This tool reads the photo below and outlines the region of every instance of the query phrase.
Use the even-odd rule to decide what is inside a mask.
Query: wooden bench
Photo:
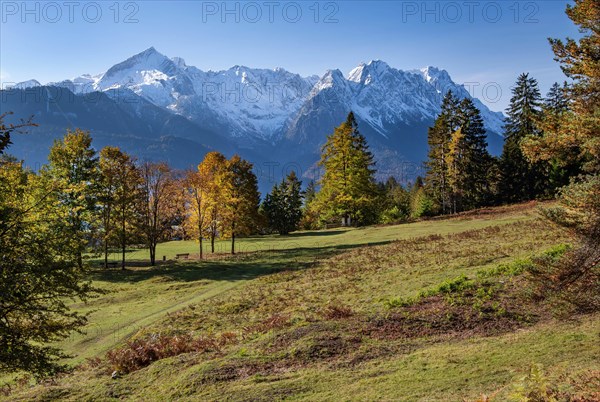
[[[116,267],[121,263],[119,262],[108,262],[107,265],[107,267]]]
[[[176,254],[176,259],[185,259],[187,260],[189,256],[189,253],[182,253],[180,254]]]

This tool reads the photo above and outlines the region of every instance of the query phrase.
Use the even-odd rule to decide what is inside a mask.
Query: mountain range
[[[306,178],[319,177],[317,163],[320,148],[334,128],[344,120],[349,111],[353,111],[376,159],[379,179],[394,176],[402,181],[412,180],[419,173],[427,152],[427,130],[439,112],[443,95],[449,90],[460,98],[471,98],[480,110],[487,130],[490,152],[498,154],[502,145],[503,114],[489,110],[480,100],[473,98],[463,86],[454,82],[445,70],[432,67],[408,71],[396,69],[379,60],[362,63],[345,76],[339,69],[329,70],[322,76],[303,77],[283,69],[260,69],[238,66],[222,71],[203,71],[187,64],[180,57],[169,58],[152,47],[96,75],[87,74],[71,79],[42,85],[37,80],[29,80],[2,91],[1,111],[14,111],[16,117],[31,117],[39,126],[28,134],[15,137],[11,152],[34,168],[45,162],[49,145],[68,128],[90,129],[96,147],[115,144],[142,159],[164,160],[179,168],[189,168],[200,162],[206,152],[217,150],[229,155],[237,152],[254,163],[263,192],[289,170],[296,170]]]

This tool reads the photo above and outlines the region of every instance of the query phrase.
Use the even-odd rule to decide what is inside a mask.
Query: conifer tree
[[[320,183],[320,189],[316,201],[321,221],[327,221],[341,219],[344,226],[354,222],[361,224],[374,220],[373,209],[377,194],[377,190],[374,178],[375,171],[373,167],[375,163],[364,136],[359,132],[354,114],[350,112],[345,122],[335,129],[333,134],[329,135],[326,143],[322,149],[320,165],[326,169]]]
[[[530,157],[532,151],[528,149],[531,144],[540,140],[544,133],[548,132],[552,133],[558,131],[563,120],[570,111],[570,102],[568,98],[568,86],[566,81],[562,86],[555,82],[544,99],[538,125],[542,133],[542,136],[535,137],[531,136],[524,139],[522,143],[522,148],[525,154],[530,160],[535,161],[537,156]],[[577,176],[581,171],[581,163],[578,161],[579,147],[573,147],[569,149],[565,149],[561,155],[556,155],[547,160],[549,170],[547,187],[549,195],[554,195],[557,189],[568,184],[571,177]]]
[[[568,91],[568,85],[566,81],[565,81],[562,86],[557,82],[552,85],[549,91],[543,101],[543,110],[551,111],[556,114],[560,114],[564,113],[569,110],[569,100],[567,95]]]
[[[419,218],[425,216],[429,216],[435,213],[434,201],[429,195],[425,188],[424,180],[419,176],[416,180],[410,191],[410,217],[414,219]]]
[[[306,206],[312,202],[316,197],[317,192],[316,185],[314,180],[311,180],[308,184],[305,191],[304,192],[304,205]]]
[[[444,97],[441,108],[441,112],[434,124],[428,131],[428,143],[429,147],[428,160],[426,163],[427,171],[426,179],[427,190],[432,196],[438,205],[442,214],[450,213],[450,190],[448,182],[448,168],[449,146],[453,133],[459,128],[458,113],[458,107],[459,101],[449,90]]]
[[[512,90],[512,95],[506,118],[505,131],[505,142],[500,162],[500,166],[502,177],[500,185],[501,196],[505,202],[516,202],[533,199],[544,192],[547,176],[544,164],[537,163],[531,164],[522,152],[521,146],[524,139],[531,136],[538,137],[541,133],[538,127],[538,123],[541,110],[541,97],[538,87],[537,81],[526,73],[522,73],[518,78],[515,86]]]
[[[379,222],[382,223],[395,223],[405,221],[410,215],[410,196],[408,191],[393,177],[389,177],[384,183],[379,183],[381,196],[381,212]]]
[[[438,205],[439,212],[444,213],[456,212],[476,207],[488,202],[490,197],[490,187],[488,179],[488,173],[493,161],[487,150],[486,132],[480,112],[469,98],[460,101],[449,91],[443,100],[442,111],[428,132],[429,156],[427,163],[426,189]]]
[[[459,106],[460,128],[465,144],[461,147],[465,149],[463,157],[463,167],[461,189],[462,195],[461,210],[476,208],[489,203],[491,196],[491,189],[489,173],[493,163],[493,159],[487,149],[487,136],[483,121],[480,111],[474,104],[471,99],[466,98],[461,101]]]
[[[267,217],[269,227],[273,230],[281,234],[287,234],[297,229],[302,215],[302,203],[303,197],[301,189],[301,183],[293,170],[281,183],[274,186],[270,194],[267,194],[263,203],[263,209]]]

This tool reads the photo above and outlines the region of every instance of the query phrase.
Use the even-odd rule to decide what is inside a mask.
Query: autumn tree
[[[425,187],[424,181],[421,177],[417,177],[409,193],[410,201],[410,217],[414,219],[434,215],[436,212],[435,202]]]
[[[140,170],[136,165],[135,159],[126,153],[120,152],[115,155],[117,168],[115,178],[116,188],[113,203],[114,213],[115,231],[121,251],[121,269],[125,270],[127,246],[130,244],[130,239],[140,226],[141,222],[140,207],[143,206],[142,179]]]
[[[539,118],[538,125],[542,134],[536,137],[530,136],[523,139],[521,146],[526,156],[529,156],[527,148],[528,144],[532,144],[546,136],[543,134],[547,132],[553,133],[559,131],[563,120],[570,112],[570,102],[568,94],[569,89],[566,81],[562,86],[557,83],[553,84],[543,101],[541,113]],[[578,157],[579,153],[579,147],[565,148],[559,153],[550,158],[546,159],[528,158],[531,162],[546,163],[549,171],[547,186],[549,194],[554,195],[559,188],[569,184],[570,178],[576,176],[581,173],[581,162]]]
[[[185,195],[186,215],[185,224],[187,228],[187,232],[194,238],[198,240],[199,246],[199,259],[203,259],[203,242],[204,234],[208,226],[210,213],[208,196],[209,188],[209,180],[201,174],[199,170],[191,170],[186,172],[185,179],[185,186],[186,190]]]
[[[523,145],[524,153],[533,161],[548,161],[558,157],[564,163],[571,163],[574,159],[583,163],[583,174],[561,190],[559,198],[560,206],[546,210],[546,215],[555,222],[571,229],[578,236],[579,244],[556,264],[543,264],[537,273],[542,279],[542,288],[548,296],[558,295],[582,310],[593,311],[600,309],[600,32],[600,3],[595,0],[575,0],[574,5],[567,5],[566,13],[573,22],[578,25],[583,35],[582,39],[550,39],[550,43],[563,72],[574,81],[568,90],[570,111],[563,113],[556,128],[547,130],[540,136],[531,136]]]
[[[192,209],[188,215],[188,226],[196,228],[193,230],[196,238],[201,242],[204,234],[210,239],[211,249],[211,253],[215,253],[215,240],[219,234],[219,232],[225,211],[225,201],[229,188],[227,169],[228,163],[224,155],[218,152],[209,152],[198,166],[198,170],[193,182],[188,184],[202,187],[196,189],[190,188],[191,196],[195,198],[194,191],[201,191],[197,195],[201,197],[196,200],[191,200],[189,206]],[[190,204],[193,201],[195,205]]]
[[[154,266],[156,262],[156,249],[157,245],[160,241],[164,240],[174,224],[180,194],[175,187],[176,182],[174,174],[169,165],[163,162],[158,163],[148,162],[143,162],[139,168],[141,179],[141,231],[147,247],[149,248],[151,266]]]
[[[242,159],[236,154],[231,159],[227,161],[227,167],[225,173],[222,178],[220,188],[225,196],[225,202],[223,210],[223,219],[221,223],[221,228],[226,235],[230,237],[231,241],[231,254],[235,254],[235,244],[236,236],[250,234],[255,230],[257,225],[260,196],[258,190],[257,179],[252,170],[254,166],[249,162]]]
[[[367,223],[375,219],[373,208],[378,194],[374,176],[375,172],[373,155],[369,150],[365,137],[360,133],[353,113],[350,112],[346,121],[336,128],[332,134],[328,136],[326,142],[321,151],[321,159],[319,163],[324,169],[324,174],[319,183],[320,188],[315,201],[322,221],[328,221],[334,219],[341,219],[343,225],[348,225],[354,222],[361,224]]]

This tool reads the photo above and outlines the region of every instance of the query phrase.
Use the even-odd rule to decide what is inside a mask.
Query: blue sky
[[[338,68],[346,74],[361,62],[380,58],[395,68],[410,69],[431,65],[446,69],[457,83],[465,83],[472,88],[472,95],[481,98],[492,110],[504,110],[510,98],[510,88],[520,72],[530,72],[540,83],[543,94],[551,84],[564,78],[547,42],[547,37],[578,37],[578,31],[564,13],[567,1],[364,1],[284,1],[230,2],[184,1],[92,2],[86,1],[26,2],[1,0],[0,5],[0,78],[3,85],[34,78],[43,83],[70,78],[85,73],[100,73],[117,63],[152,46],[169,57],[178,56],[203,70],[221,70],[236,65],[269,68],[280,67],[305,75],[322,75],[327,69]]]

